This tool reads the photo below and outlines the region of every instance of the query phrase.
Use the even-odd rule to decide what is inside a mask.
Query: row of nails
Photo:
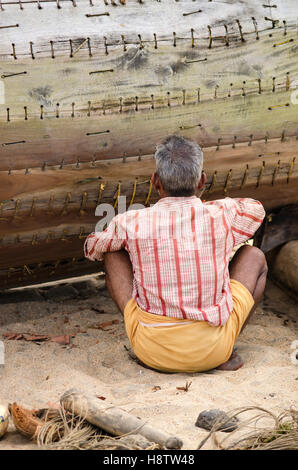
[[[62,9],[61,4],[63,2],[71,2],[74,7],[78,6],[77,5],[75,0],[37,0],[21,1],[23,0],[4,2],[0,0],[0,11],[4,11],[3,5],[8,5],[15,4],[19,6],[22,11],[24,8],[24,4],[37,4],[37,9],[42,9],[41,3],[55,3],[58,9]],[[110,0],[110,4],[113,6],[126,5],[126,0],[119,0],[118,4],[115,0]],[[184,16],[188,16],[189,14],[198,13],[203,10],[199,10],[197,11],[184,14]],[[90,6],[95,6],[94,0],[89,0]],[[142,0],[136,0],[137,3],[142,4],[146,3]],[[106,6],[109,5],[108,0],[102,0]],[[160,3],[162,0],[156,0]],[[98,16],[96,15],[88,15],[91,16]],[[174,0],[177,2],[180,0]],[[213,0],[209,0],[210,3]]]
[[[28,4],[28,3],[32,4],[36,3],[38,8],[38,9],[42,9],[41,3],[52,3],[50,2],[56,3],[57,9],[61,9],[60,1],[70,1],[75,8],[77,5],[75,0],[33,0],[25,1],[19,0],[17,1],[3,2],[0,0],[0,10],[4,11],[3,5],[15,4],[19,4],[21,10],[23,10],[23,4]],[[113,6],[119,6],[117,4],[126,5],[126,0],[119,0],[119,4],[114,0],[110,0],[110,4]],[[193,14],[202,12],[202,9],[183,14],[183,16],[187,16]],[[269,5],[263,4],[262,6],[265,8],[277,8],[277,5]],[[90,6],[94,6],[93,0],[89,0]],[[142,4],[145,2],[142,0],[137,0],[138,4]],[[109,5],[108,0],[103,0],[105,5]],[[161,3],[161,0],[156,0],[160,3]],[[271,22],[275,20],[269,19]],[[177,2],[180,0],[174,0]],[[213,0],[209,0],[210,3]]]
[[[75,0],[27,0],[9,1],[7,2],[0,0],[0,10],[4,11],[3,5],[8,5],[15,4],[19,6],[22,11],[24,9],[23,4],[37,4],[38,9],[42,9],[41,3],[56,3],[57,8],[60,9],[62,8],[59,2],[71,2],[74,7],[78,6],[77,5]],[[114,0],[110,0],[110,4],[113,6],[126,5],[126,0],[119,0],[119,4]],[[196,12],[185,13],[184,16],[188,16],[190,14],[203,12],[200,10],[194,11]],[[136,2],[140,4],[145,4],[144,0],[136,0]],[[90,6],[94,6],[93,0],[89,0]],[[109,5],[108,0],[103,0],[105,5]],[[156,0],[160,3],[161,3],[161,0]],[[179,2],[179,0],[174,1]],[[212,0],[207,1],[212,2]],[[265,7],[267,5],[262,5]]]
[[[86,190],[82,194],[81,202],[79,212],[80,215],[84,215],[87,207],[88,194]],[[72,196],[70,192],[68,192],[64,201],[62,211],[59,215],[66,215],[68,204],[70,203]],[[21,205],[21,199],[16,201],[14,213],[12,216],[15,220],[18,216]],[[34,215],[38,198],[34,197],[32,201],[31,207],[29,215],[31,218]],[[218,171],[215,170],[212,177],[212,180],[209,187],[209,193],[214,188],[217,177]],[[293,157],[289,165],[289,169],[287,173],[288,179],[293,172],[294,165],[297,157]],[[49,200],[48,208],[46,210],[48,214],[53,213],[54,209],[53,207],[54,197],[53,194]],[[105,187],[105,184],[100,184],[96,205],[101,201],[103,191]],[[129,205],[131,205],[135,198],[137,184],[138,182],[136,177],[133,187],[133,193]],[[114,198],[117,203],[121,190],[121,180],[118,184],[118,188]],[[232,175],[232,169],[230,169],[227,174],[225,185],[225,190],[227,182],[230,182]],[[275,166],[273,176],[276,177],[276,172],[280,167],[280,158]],[[146,199],[146,206],[148,203],[148,196],[150,197],[152,191],[152,185],[149,183],[149,190]],[[247,163],[244,174],[246,183],[248,177],[249,167]],[[265,161],[263,161],[261,167],[261,175],[262,177],[265,167]],[[3,203],[0,204],[0,215],[3,216]],[[243,188],[243,180],[240,187]],[[263,155],[259,155],[260,158]]]
[[[211,183],[206,191],[207,195],[213,192],[217,182],[217,176],[218,172],[215,170],[213,174]],[[228,192],[232,178],[232,174],[233,170],[231,168],[227,174],[223,190],[224,194]],[[273,170],[271,184],[273,186],[278,175],[280,168],[281,161],[279,160],[275,165]],[[243,188],[247,183],[249,176],[249,166],[247,163],[239,189],[243,189]],[[287,184],[289,184],[291,175],[292,175],[296,159],[294,156],[289,164],[289,168],[286,174],[287,180]],[[265,161],[263,161],[257,178],[256,187],[259,187],[262,179],[265,175],[264,176],[265,165],[266,167]]]
[[[78,258],[72,257],[74,258],[69,258],[55,261],[55,263],[50,261],[46,262],[41,262],[37,264],[27,266],[27,265],[20,266],[16,267],[10,267],[5,271],[8,279],[13,275],[18,276],[23,273],[26,277],[18,277],[18,281],[20,282],[28,279],[28,275],[32,275],[35,279],[36,277],[35,272],[42,269],[42,268],[47,269],[51,269],[52,271],[48,273],[48,277],[54,274],[56,269],[59,267],[60,263],[62,263],[64,268],[66,264],[78,263],[86,261],[86,258]],[[21,243],[17,235],[14,243]],[[0,273],[1,279],[3,276],[3,270]],[[3,280],[4,284],[7,285],[7,280]],[[2,240],[0,238],[0,243]],[[35,243],[31,243],[34,245]]]
[[[128,106],[132,104],[130,99],[128,103],[124,103],[122,96],[119,99],[119,112],[123,113],[123,106]],[[268,111],[272,111],[274,109],[286,107],[290,106],[290,103],[285,103],[268,107]],[[286,91],[290,91],[290,82],[289,73],[287,71],[285,87]],[[155,105],[156,99],[152,93],[149,103],[151,109],[155,109]],[[139,97],[136,95],[134,102],[134,110],[139,112]],[[241,89],[243,97],[247,95],[246,81],[244,81]],[[262,94],[263,91],[261,79],[257,79],[258,85],[258,94]],[[276,77],[272,77],[272,86],[271,90],[274,94],[276,90]],[[57,102],[55,112],[56,118],[60,118],[60,104]],[[186,105],[186,90],[182,90],[182,105]],[[233,96],[240,96],[238,95],[232,95],[233,85],[231,82],[227,97],[230,98]],[[91,101],[88,101],[87,116],[90,118],[92,109],[91,105]],[[170,92],[167,92],[167,97],[166,101],[169,108],[171,106],[171,96]],[[44,105],[40,105],[40,119],[44,119]],[[24,119],[28,121],[28,107],[24,105]],[[10,108],[6,108],[6,117],[7,122],[10,122]],[[74,102],[70,105],[72,106],[71,117],[75,118],[75,104]],[[218,99],[218,85],[215,86],[214,93],[214,99]],[[200,88],[197,91],[197,103],[201,103]],[[104,116],[106,113],[107,108],[105,102],[103,102],[102,109]],[[181,126],[181,129],[185,129],[185,126]],[[179,99],[177,96],[172,99]],[[105,131],[107,134],[109,131]]]
[[[88,194],[86,190],[82,194],[80,207],[79,210],[79,215],[82,216],[85,214],[87,206]],[[68,206],[72,198],[71,192],[68,192],[65,197],[62,210],[59,215],[63,216],[67,214]],[[21,205],[21,200],[17,198],[15,205],[14,212],[12,215],[12,219],[16,220],[15,219],[19,217],[19,212]],[[102,198],[102,194],[104,190],[106,185],[101,183],[98,190],[97,199],[95,207],[99,204]],[[35,213],[36,205],[38,198],[34,196],[31,206],[29,214],[30,217],[33,217]],[[119,181],[117,191],[114,197],[115,201],[114,208],[116,208],[118,203],[119,197],[121,193],[121,181]],[[47,213],[50,214],[54,212],[53,204],[54,200],[54,196],[52,195],[49,200],[48,208],[46,210]],[[132,204],[135,198],[138,179],[136,178],[134,182],[132,196],[129,205],[133,205]],[[152,183],[150,179],[148,192],[146,198],[144,205],[146,206],[149,202],[152,191]],[[0,217],[4,216],[3,209],[3,203],[0,203]],[[56,208],[56,215],[58,215],[57,212],[58,208]],[[92,201],[94,200],[92,196]]]
[[[24,5],[27,4],[37,4],[37,9],[42,9],[41,3],[55,3],[58,9],[62,9],[61,3],[64,2],[69,2],[74,6],[72,7],[77,7],[77,4],[75,0],[29,0],[21,1],[23,0],[4,2],[0,0],[0,11],[4,11],[5,10],[3,5],[7,6],[8,5],[14,4],[15,5],[19,5],[20,9],[24,11]],[[114,0],[110,0],[110,4],[113,6],[124,5],[126,4],[126,0],[119,0],[119,4]],[[89,0],[90,7],[91,6],[95,6],[94,1],[95,0]],[[103,1],[105,5],[109,5],[109,4],[108,0],[103,0]],[[143,3],[143,1],[139,0],[136,1],[139,3]]]
[[[1,278],[6,275],[8,279],[13,275],[18,276],[23,273],[26,277],[18,277],[17,281],[21,282],[28,279],[28,275],[32,275],[35,279],[38,274],[38,270],[45,269],[51,269],[52,271],[47,274],[49,276],[54,275],[56,270],[62,262],[62,268],[69,264],[86,262],[86,258],[78,258],[74,257],[72,258],[62,259],[55,262],[43,262],[36,264],[27,266],[27,265],[20,266],[16,267],[10,267],[5,271],[5,275],[2,270],[0,273]],[[15,243],[20,243],[20,241],[16,236]],[[3,280],[4,284],[7,285],[8,280]],[[33,273],[37,271],[37,274]],[[35,243],[31,243],[34,245]]]
[[[58,9],[61,9],[60,2],[66,1],[71,2],[74,7],[78,6],[77,5],[75,0],[29,0],[21,1],[23,0],[4,2],[0,0],[0,10],[4,11],[3,5],[18,4],[23,11],[23,4],[28,4],[28,3],[32,4],[36,3],[38,8],[38,9],[42,9],[41,3],[56,3]],[[119,4],[114,0],[110,0],[110,4],[113,6],[122,5],[126,5],[126,0],[119,0]],[[202,10],[196,10],[196,11],[182,14],[185,16],[192,15],[190,14],[198,13],[202,12]],[[269,5],[263,4],[262,6],[265,8],[277,8],[277,5]],[[144,4],[144,0],[137,0],[137,3]],[[90,6],[94,6],[93,0],[89,0]],[[108,0],[103,0],[105,5],[109,5]],[[161,3],[161,0],[156,0],[160,3]],[[179,0],[174,1],[179,2]],[[212,0],[207,1],[212,2]]]
[[[209,183],[209,188],[205,190],[208,195],[213,192],[218,181],[218,172],[216,169],[213,173],[211,183]],[[87,201],[88,193],[85,191],[82,195],[81,206],[80,204],[79,215],[82,216],[85,214],[87,206]],[[227,194],[232,178],[233,169],[228,170],[223,189],[224,194]],[[249,176],[249,166],[247,163],[239,189],[242,189],[247,184]],[[68,213],[67,207],[71,199],[71,193],[68,192],[65,199],[62,210],[60,214],[62,217]],[[281,160],[278,160],[274,167],[272,174],[272,179],[271,183],[273,186],[281,166]],[[288,185],[294,168],[296,157],[293,157],[290,163],[286,176]],[[264,174],[266,163],[263,161],[257,178],[256,187],[259,187],[262,178]],[[14,213],[11,220],[15,220],[20,217],[19,213],[21,202],[19,199],[16,201]],[[34,217],[34,212],[36,208],[37,197],[34,197],[32,203],[30,211],[30,217]],[[51,196],[49,202],[47,212],[49,214],[53,213],[53,206],[54,196]],[[145,203],[145,207],[149,203],[152,191],[152,184],[150,181],[148,192]],[[96,205],[96,207],[101,200],[104,185],[100,185]],[[135,198],[137,178],[134,183],[132,196],[129,205],[131,205]],[[116,199],[114,206],[116,208],[121,189],[121,183],[119,181]],[[49,230],[46,239],[43,240],[47,242],[53,239],[53,231]],[[84,227],[80,227],[80,233],[78,234],[80,239],[86,237]],[[32,244],[37,244],[38,233],[33,233]],[[67,229],[63,229],[63,235],[61,240],[64,240],[67,235]],[[3,210],[3,205],[1,202],[0,209],[0,215],[3,216],[5,214]],[[18,234],[16,237],[16,241],[20,242],[20,238]],[[273,168],[270,166],[269,171]]]
[[[76,168],[80,168],[81,163],[91,163],[94,167],[97,159],[93,158],[90,162],[81,162],[79,158],[78,158],[76,163],[70,163],[67,165],[76,165]],[[217,139],[216,151],[220,151],[220,146],[226,146],[230,144],[222,141],[224,140],[221,137]],[[3,147],[19,144],[24,144],[26,143],[25,139],[20,141],[18,141],[3,143],[0,145]],[[101,131],[89,133],[86,133],[86,136],[90,136],[99,135],[110,133],[110,130],[104,130],[106,131]],[[180,126],[179,129],[182,130],[186,130],[198,127],[202,128],[201,124],[193,126]],[[280,140],[282,143],[286,141],[286,132],[284,129],[281,134]],[[248,146],[252,146],[253,142],[253,134],[248,136],[248,140],[247,142]],[[237,136],[233,136],[233,141],[231,145],[232,149],[236,149]],[[265,154],[259,154],[258,157],[266,156],[279,155],[281,152],[275,152],[274,154],[272,153],[264,155]],[[264,142],[267,144],[270,139],[269,137],[269,133],[267,132],[264,137]],[[45,171],[48,163],[44,161],[41,167],[41,171]],[[65,163],[64,158],[59,165],[59,169],[63,169],[65,167]],[[126,163],[127,157],[124,153],[122,159],[123,163]],[[11,175],[12,174],[12,170],[11,166],[8,170],[8,174]],[[29,174],[29,168],[25,168],[25,174]],[[141,154],[138,155],[138,161],[141,161]],[[296,140],[298,140],[298,131],[297,133]],[[255,142],[259,142],[258,137]],[[240,143],[241,144],[245,143],[242,140]],[[292,135],[288,137],[293,137]]]
[[[91,41],[88,36],[74,51],[73,46],[73,40],[69,39],[70,51],[70,57],[72,58],[83,46],[87,45],[90,57],[92,56],[91,45]],[[208,32],[208,48],[211,49],[213,41],[217,39],[222,39],[221,36],[217,38],[212,36],[212,30],[210,26],[207,26]],[[119,44],[109,44],[106,36],[103,36],[104,42],[105,54],[108,55],[108,47],[112,46],[116,46]],[[144,49],[144,42],[149,43],[153,41],[148,40],[144,41],[139,33],[138,35],[138,44],[140,49]],[[227,25],[224,25],[225,31],[225,45],[229,47],[230,41]],[[239,20],[235,20],[239,28],[241,41],[245,42],[244,36],[242,31],[242,27]],[[195,42],[194,29],[192,28],[190,32],[191,38],[191,45],[193,49],[195,46]],[[121,39],[124,52],[126,52],[128,43],[125,40],[124,35],[121,35]],[[292,38],[289,40],[274,44],[273,47],[275,47],[289,43],[295,40]],[[54,45],[54,41],[50,41],[51,53],[51,57],[55,59]],[[17,59],[15,43],[12,43],[12,55],[16,61]],[[157,36],[155,32],[153,35],[154,49],[158,48]],[[35,59],[33,48],[33,44],[32,40],[29,44],[31,57]],[[177,47],[177,36],[176,32],[173,32],[173,46]],[[255,26],[256,35],[256,39],[259,40],[259,33],[257,29],[257,24],[254,18],[252,18]],[[2,26],[1,28],[6,28],[19,27],[19,24],[14,25]],[[284,19],[284,35],[287,35],[287,24]]]
[[[41,3],[56,3],[57,8],[60,9],[62,8],[60,3],[64,1],[67,2],[67,1],[72,3],[73,7],[76,7],[77,5],[75,0],[35,0],[23,1],[21,0],[9,2],[3,2],[0,0],[0,11],[4,11],[3,5],[18,4],[21,10],[25,9],[24,8],[23,4],[32,4],[36,3],[38,9],[42,9]],[[126,0],[119,0],[119,4],[114,0],[110,0],[110,4],[113,6],[126,5]],[[197,10],[192,12],[184,13],[183,16],[186,16],[202,12],[202,10]],[[140,4],[144,4],[144,0],[135,0]],[[93,0],[89,0],[90,6],[94,6]],[[103,0],[105,5],[109,5],[108,0]],[[100,15],[85,15],[89,17],[94,16],[101,16]],[[156,0],[160,3],[161,3],[161,0]],[[180,0],[174,0],[177,2]],[[213,0],[209,0],[210,3]]]

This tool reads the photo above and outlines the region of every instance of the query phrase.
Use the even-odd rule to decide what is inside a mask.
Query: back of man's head
[[[167,138],[162,144],[158,145],[155,155],[156,165],[156,171],[163,188],[168,195],[174,197],[191,196],[195,194],[197,188],[201,178],[203,162],[203,153],[201,149],[196,143],[179,136],[174,135]]]

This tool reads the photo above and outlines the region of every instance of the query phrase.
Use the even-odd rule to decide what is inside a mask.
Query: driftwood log
[[[71,389],[63,394],[60,400],[61,405],[64,409],[73,413],[85,419],[90,423],[115,436],[120,436],[126,434],[139,434],[151,441],[169,449],[180,449],[184,443],[177,437],[173,436],[168,433],[155,428],[151,426],[144,421],[117,407],[110,405],[101,403],[99,399],[94,396],[87,395],[75,389]]]
[[[298,96],[297,25],[298,7],[297,0],[184,1],[90,0],[0,0],[0,289],[30,284],[103,269],[102,267],[83,259],[83,242],[98,220],[93,212],[99,203],[111,203],[117,212],[119,195],[126,195],[128,206],[133,203],[148,205],[158,199],[149,182],[154,166],[153,156],[156,143],[173,133],[195,140],[203,147],[208,180],[203,198],[207,200],[225,197],[252,197],[261,200],[268,211],[291,204],[298,204],[297,130]]]

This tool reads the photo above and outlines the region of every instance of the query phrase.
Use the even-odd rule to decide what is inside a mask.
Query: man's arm
[[[249,198],[226,198],[225,201],[227,208],[226,214],[229,222],[233,237],[234,246],[241,244],[253,236],[261,224],[265,216],[265,210],[260,202]]]
[[[125,247],[126,241],[126,233],[125,229],[121,226],[120,221],[120,215],[115,216],[106,229],[102,232],[95,232],[90,234],[87,238],[84,245],[84,253],[87,258],[93,261],[97,260],[102,262],[103,258],[103,254],[109,252],[118,251]]]

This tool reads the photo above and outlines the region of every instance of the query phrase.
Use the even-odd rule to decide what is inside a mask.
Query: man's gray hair
[[[194,195],[197,187],[201,178],[203,162],[203,153],[200,147],[196,143],[179,136],[174,135],[167,138],[162,144],[158,145],[155,155],[156,165],[156,171],[164,189],[169,195],[174,197]]]

